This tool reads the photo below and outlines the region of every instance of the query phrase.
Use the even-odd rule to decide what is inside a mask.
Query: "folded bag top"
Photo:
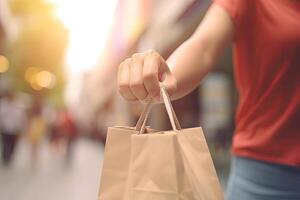
[[[109,128],[106,142],[102,172],[100,184],[99,195],[100,200],[184,200],[223,200],[224,198],[202,130],[200,127],[194,128],[182,129],[176,116],[165,88],[163,85],[160,85],[162,96],[173,130],[167,131],[156,131],[145,126],[152,103],[152,99],[148,102],[135,127],[117,127]]]

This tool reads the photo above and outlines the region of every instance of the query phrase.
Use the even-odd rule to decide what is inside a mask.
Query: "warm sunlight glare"
[[[102,52],[110,30],[112,24],[114,12],[117,4],[117,0],[110,0],[106,1],[98,0],[48,0],[56,5],[56,14],[59,19],[61,19],[69,31],[69,46],[67,54],[66,63],[70,72],[82,72],[92,68],[96,65]]]

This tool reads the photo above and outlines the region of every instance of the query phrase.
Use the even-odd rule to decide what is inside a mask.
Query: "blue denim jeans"
[[[300,200],[300,168],[276,164],[240,157],[234,157],[232,161],[231,170],[226,196],[226,200]]]

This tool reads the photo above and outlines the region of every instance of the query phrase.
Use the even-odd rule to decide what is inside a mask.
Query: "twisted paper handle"
[[[163,97],[163,101],[166,108],[169,119],[171,123],[171,125],[174,131],[180,130],[181,128],[180,124],[173,108],[168,94],[163,84],[160,84],[160,86],[161,96]],[[140,117],[136,125],[136,130],[139,131],[140,134],[144,133],[145,129],[145,125],[148,118],[149,113],[152,105],[153,99],[150,99],[147,103],[145,108]]]

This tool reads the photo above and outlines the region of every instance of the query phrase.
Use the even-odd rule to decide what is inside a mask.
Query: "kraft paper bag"
[[[161,86],[162,95],[173,130],[169,131],[156,131],[145,127],[145,125],[150,108],[151,102],[148,103],[137,124],[136,127],[117,127],[109,128],[106,142],[99,194],[99,200],[224,200],[223,195],[203,133],[201,128],[180,129],[181,128],[164,87]]]

